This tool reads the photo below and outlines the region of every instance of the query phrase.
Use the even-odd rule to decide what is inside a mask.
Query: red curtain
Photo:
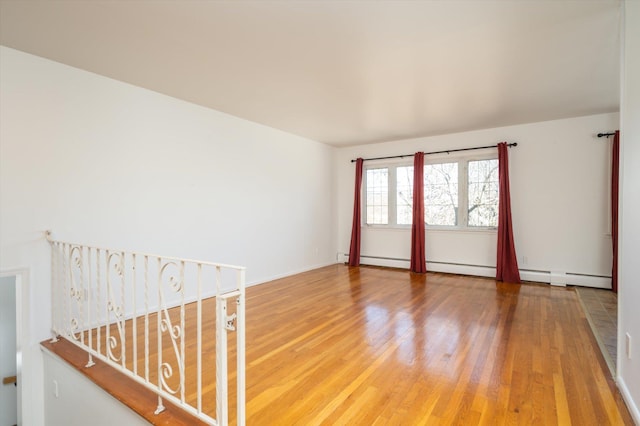
[[[499,199],[497,255],[496,280],[517,283],[521,283],[519,272],[516,253],[514,243],[510,202],[509,178],[508,163],[508,148],[506,142],[498,143],[499,179]]]
[[[618,284],[618,215],[619,193],[619,151],[620,147],[619,142],[619,131],[616,131],[614,137],[612,148],[612,177],[611,182],[612,186],[611,191],[612,234],[613,257],[612,272],[612,290],[617,294]]]
[[[411,246],[411,257],[410,270],[413,272],[422,273],[426,273],[425,244],[424,200],[424,152],[417,152],[414,156],[413,198],[412,221]]]
[[[361,229],[361,191],[363,167],[363,159],[359,157],[356,161],[355,186],[354,197],[354,209],[352,225],[352,230],[349,255],[349,266],[359,266],[360,262],[360,251]]]

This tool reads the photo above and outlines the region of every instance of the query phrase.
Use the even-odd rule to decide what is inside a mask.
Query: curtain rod
[[[607,138],[611,136],[615,135],[615,132],[611,132],[607,133],[598,133],[597,136],[599,138],[603,137],[607,137]]]
[[[475,150],[491,148],[497,147],[497,145],[489,145],[491,146],[474,147],[448,150],[429,152],[424,152],[425,155],[449,153],[455,152]],[[409,154],[405,155],[401,155],[381,157],[363,159],[363,161],[400,158],[411,157],[415,154]],[[518,145],[517,142],[507,144],[508,147],[514,147]],[[351,162],[355,162],[358,160],[352,159]]]

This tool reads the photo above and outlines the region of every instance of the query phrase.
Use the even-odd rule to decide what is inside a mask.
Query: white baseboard
[[[495,268],[475,265],[467,265],[444,263],[427,262],[427,271],[466,275],[486,277],[491,278],[495,278]]]
[[[640,410],[636,403],[633,399],[623,378],[618,375],[616,382],[625,402],[634,421],[638,425],[640,425]]]
[[[361,264],[365,265],[387,267],[405,269],[410,269],[410,260],[387,258],[381,257],[377,257],[361,256]],[[348,264],[348,255],[344,255],[342,261]]]
[[[611,289],[611,278],[607,277],[572,273],[529,270],[525,269],[520,269],[520,276],[523,281],[549,283],[555,286],[575,285],[589,287]],[[491,278],[495,276],[495,267],[480,265],[471,265],[454,263],[438,262],[431,262],[427,261],[427,271],[487,277]],[[404,259],[362,255],[361,258],[361,264],[366,265],[401,268],[402,269],[409,269],[410,263],[409,259]],[[342,253],[338,253],[337,258],[339,262],[348,262],[348,254]]]
[[[257,281],[246,283],[246,287],[249,287],[262,284],[279,279],[302,273],[321,268],[326,266],[333,265],[337,262],[332,261],[331,262],[321,263],[298,269],[279,274]]]
[[[576,285],[580,286],[600,288],[605,289],[611,289],[611,277],[596,276],[575,274],[567,274],[567,285]]]

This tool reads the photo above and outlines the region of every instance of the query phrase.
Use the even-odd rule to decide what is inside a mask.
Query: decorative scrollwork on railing
[[[118,342],[115,336],[111,335],[108,339],[107,346],[108,357],[113,360],[118,362],[121,360],[121,356],[117,355],[113,352],[118,346]]]
[[[119,319],[123,317],[123,311],[121,306],[117,305],[115,305],[111,299],[107,303],[107,308],[108,312],[113,312],[116,319]]]
[[[162,388],[168,392],[175,395],[181,390],[182,378],[184,374],[184,361],[179,349],[179,345],[184,333],[181,325],[173,325],[168,311],[164,295],[164,289],[165,285],[176,294],[183,291],[184,285],[181,267],[176,262],[168,261],[160,268],[160,292],[161,312],[162,318],[160,326],[162,333],[167,333],[171,340],[173,351],[175,356],[179,374],[177,386],[172,388],[168,382],[173,376],[173,367],[167,362],[163,362],[161,366],[162,373],[161,378]]]
[[[120,337],[120,342],[123,338],[123,331],[122,310],[120,306],[115,306],[110,299],[107,304],[107,311],[114,314],[116,321],[115,326],[116,324]],[[122,357],[113,352],[118,348],[118,341],[115,336],[109,334],[107,348],[108,357],[116,361],[121,361]]]
[[[93,247],[53,240],[48,232],[47,238],[51,246],[51,317],[54,343],[60,335],[89,354],[88,367],[94,364],[94,357],[113,367],[158,395],[157,413],[162,411],[165,398],[209,424],[228,424],[227,332],[235,328],[237,337],[235,346],[237,394],[234,402],[238,411],[236,418],[238,426],[244,426],[245,387],[244,364],[244,304],[238,304],[238,314],[226,315],[226,299],[238,296],[238,303],[244,302],[245,268],[228,265]],[[203,321],[204,297],[212,293],[225,299],[225,304],[216,304],[216,332],[217,338],[215,346],[215,360],[216,370],[216,419],[203,411],[203,393],[211,385],[205,381],[204,372],[211,368],[211,357],[204,351],[203,344],[206,340]],[[222,271],[235,272],[237,284],[232,288],[221,291]],[[192,361],[190,355],[194,349],[198,355],[186,381],[186,360]],[[195,318],[191,310],[186,314],[185,296],[190,300],[196,296]],[[149,347],[157,343],[158,351],[152,355]],[[187,340],[187,336],[196,340],[195,349]],[[142,362],[145,374],[140,373],[137,367]],[[143,358],[138,352],[141,346],[145,347]],[[150,374],[151,369],[157,369],[157,374]],[[199,378],[194,384],[191,377]]]
[[[124,280],[124,258],[122,252],[110,252],[107,256],[107,313],[110,318],[112,314],[115,320],[115,325],[118,332],[118,338],[108,332],[107,343],[107,357],[117,362],[122,361],[122,354],[118,355],[115,350],[120,346],[124,340],[124,330],[125,326],[124,311],[122,304],[118,304],[114,295],[114,290],[115,284],[111,281],[113,271],[119,280]],[[122,294],[121,300],[124,296]]]
[[[161,374],[161,381],[163,389],[171,394],[175,395],[180,389],[180,384],[176,389],[172,389],[167,382],[173,375],[173,369],[169,363],[163,362],[161,366],[162,373]]]
[[[169,331],[169,334],[173,340],[176,340],[181,338],[182,336],[182,332],[181,328],[177,325],[171,326],[171,324],[169,319],[163,319],[161,323],[161,329],[164,333],[165,332]]]
[[[80,333],[78,320],[75,318],[71,318],[70,321],[70,325],[69,334],[74,340],[79,341],[81,340],[81,335]]]
[[[74,299],[77,301],[81,301],[82,295],[83,294],[82,289],[78,289],[77,287],[71,287],[70,290],[70,298]]]
[[[83,287],[83,254],[81,246],[71,246],[68,254],[69,272],[69,297],[72,309],[69,313],[72,315],[69,321],[69,326],[68,333],[70,337],[79,342],[82,337],[82,333],[80,329],[80,322],[82,319]]]
[[[121,278],[124,276],[123,259],[124,261],[122,254],[119,252],[113,252],[115,253],[110,253],[108,257],[109,261],[109,266],[112,267],[119,277]],[[115,263],[110,263],[113,261]]]
[[[184,284],[182,278],[176,278],[176,274],[180,274],[180,267],[175,261],[169,261],[162,265],[160,274],[161,280],[161,285],[165,279],[170,289],[175,293],[182,291]],[[177,269],[173,272],[172,269]]]

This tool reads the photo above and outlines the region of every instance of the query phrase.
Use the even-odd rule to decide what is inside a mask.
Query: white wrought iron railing
[[[49,231],[47,237],[52,250],[51,264],[52,284],[52,323],[53,341],[62,336],[88,353],[88,366],[92,366],[94,357],[100,359],[159,395],[156,415],[164,410],[163,400],[167,400],[211,425],[228,425],[230,408],[235,407],[237,425],[245,425],[245,268],[236,266],[95,247],[53,240]],[[235,370],[229,373],[229,358],[237,360]],[[236,393],[229,394],[229,381],[235,381]],[[229,331],[235,331],[236,339],[226,340]],[[215,399],[215,413],[210,408]]]

